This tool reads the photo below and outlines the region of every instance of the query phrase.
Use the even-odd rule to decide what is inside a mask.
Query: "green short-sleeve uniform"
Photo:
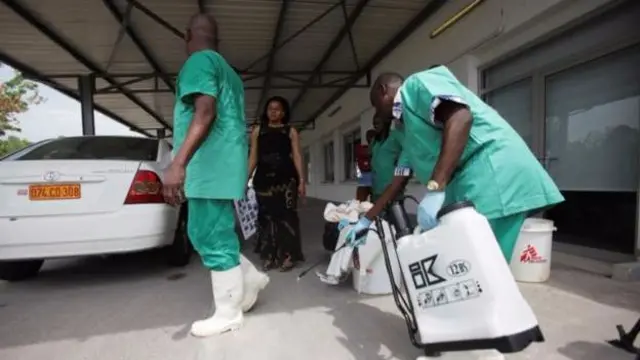
[[[459,82],[445,66],[435,68],[412,75],[404,82],[394,105],[394,112],[400,112],[405,135],[403,148],[406,153],[415,176],[424,184],[430,179],[441,149],[442,141],[442,125],[434,116],[434,109],[443,101],[453,101],[467,106],[471,112],[473,121],[468,140],[458,166],[446,188],[445,205],[462,200],[471,200],[479,212],[500,226],[492,226],[508,260],[517,237],[513,238],[513,226],[504,225],[506,219],[514,219],[521,224],[529,212],[559,203],[564,200],[558,188],[518,134],[497,112]],[[508,229],[509,239],[502,239],[497,228]]]
[[[194,114],[194,95],[201,94],[215,97],[217,115],[209,134],[188,164],[186,172],[185,191],[187,198],[224,199],[241,199],[244,195],[248,173],[248,146],[244,108],[244,89],[242,80],[220,54],[211,50],[203,50],[192,54],[184,64],[178,76],[174,114],[174,149],[178,149],[184,140]]]
[[[408,161],[400,161],[402,154],[402,148],[404,140],[404,134],[397,130],[391,130],[387,138],[382,140],[374,139],[372,146],[372,156],[371,160],[372,176],[372,197],[374,201],[378,198],[391,183],[394,176],[398,171],[396,168],[400,166],[409,167]]]
[[[204,265],[212,271],[226,271],[239,265],[240,259],[239,241],[235,229],[234,205],[232,200],[241,199],[244,195],[247,179],[248,155],[248,145],[244,112],[244,89],[242,80],[220,54],[212,50],[203,50],[191,54],[184,64],[178,76],[174,112],[174,151],[178,150],[183,144],[195,112],[194,100],[197,95],[210,96],[216,99],[216,116],[209,133],[188,164],[186,169],[185,192],[188,202],[188,234]]]

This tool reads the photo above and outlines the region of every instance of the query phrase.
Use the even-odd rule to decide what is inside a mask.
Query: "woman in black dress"
[[[260,125],[252,130],[249,164],[249,174],[256,170],[253,181],[259,206],[260,237],[258,241],[264,270],[280,267],[281,271],[291,270],[298,262],[304,260],[301,247],[299,220],[297,210],[297,197],[305,195],[305,186],[298,132],[289,125],[289,105],[286,99],[277,96],[269,99],[263,112]]]

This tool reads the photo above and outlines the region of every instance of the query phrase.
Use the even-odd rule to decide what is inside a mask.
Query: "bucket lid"
[[[437,214],[437,219],[439,219],[444,216],[454,211],[469,207],[474,208],[475,208],[475,206],[472,201],[466,200],[464,200],[447,205],[441,208],[439,212]]]

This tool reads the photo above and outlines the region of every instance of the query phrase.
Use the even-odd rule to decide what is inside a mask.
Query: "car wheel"
[[[8,261],[0,262],[0,279],[7,281],[19,281],[28,279],[36,276],[40,270],[45,260],[28,260],[26,261]]]
[[[174,236],[173,243],[167,247],[167,262],[172,266],[185,266],[188,264],[193,253],[193,248],[187,233],[187,218],[188,220],[186,206],[183,206],[181,210]]]

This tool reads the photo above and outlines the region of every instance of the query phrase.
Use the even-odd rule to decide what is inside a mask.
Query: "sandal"
[[[263,266],[262,268],[265,272],[270,270],[274,268],[275,266],[274,262],[271,260],[266,260],[263,262]]]
[[[283,261],[280,267],[280,271],[282,272],[286,272],[292,270],[295,266],[296,264],[292,261],[290,256],[287,256]]]

